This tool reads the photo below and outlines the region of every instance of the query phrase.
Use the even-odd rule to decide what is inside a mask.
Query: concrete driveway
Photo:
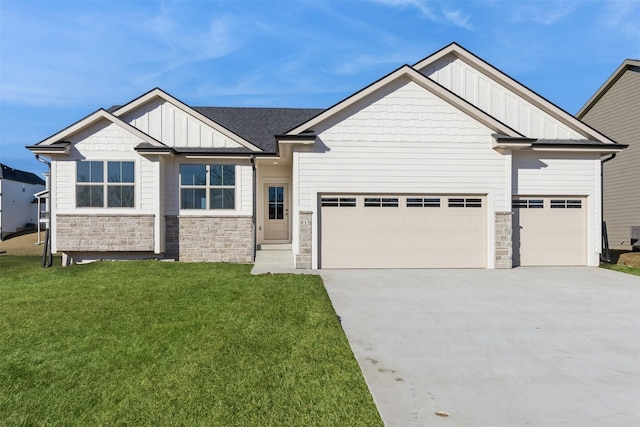
[[[640,426],[640,277],[594,268],[519,268],[511,270],[320,270],[321,276],[381,414],[387,426]],[[435,412],[448,413],[449,417],[439,416]]]

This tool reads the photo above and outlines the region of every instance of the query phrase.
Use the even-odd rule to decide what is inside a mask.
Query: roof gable
[[[415,64],[413,68],[421,72],[429,72],[429,66],[438,66],[437,62],[448,56],[453,56],[499,85],[526,101],[580,136],[572,139],[587,139],[612,144],[616,144],[612,140],[579,120],[567,112],[525,86],[454,42],[447,46]]]
[[[575,116],[582,119],[596,104],[615,84],[627,71],[640,72],[640,60],[630,59],[626,59],[611,75],[604,83],[584,105]]]
[[[154,147],[166,147],[161,142],[155,139],[103,109],[100,109],[80,120],[59,132],[34,145],[26,147],[34,153],[50,153],[49,148],[61,146],[66,146],[64,140],[101,120],[106,120],[121,127],[121,128],[130,133],[142,141]]]
[[[262,149],[244,138],[204,115],[199,111],[193,108],[173,97],[159,88],[155,88],[123,106],[114,109],[113,114],[118,117],[123,117],[128,114],[150,102],[156,99],[160,99],[170,104],[177,109],[192,117],[196,120],[203,123],[238,144],[239,146],[244,147],[251,151],[262,151]]]
[[[424,89],[444,100],[497,133],[515,137],[524,137],[520,133],[494,118],[434,81],[419,73],[412,67],[405,65],[345,99],[305,122],[287,132],[288,135],[293,135],[308,131],[320,123],[331,118],[392,83],[404,78],[408,79],[416,83]]]

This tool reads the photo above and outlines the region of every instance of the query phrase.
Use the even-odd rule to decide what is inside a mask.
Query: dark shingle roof
[[[324,111],[324,109],[280,108],[256,108],[234,107],[191,107],[200,113],[267,152],[277,152],[277,146],[275,136],[283,133],[301,124]]]
[[[15,169],[12,168],[0,163],[0,179],[5,179],[9,180],[28,184],[39,185],[45,185],[45,181],[33,173]]]

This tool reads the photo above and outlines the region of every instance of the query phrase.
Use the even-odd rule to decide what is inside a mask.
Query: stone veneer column
[[[508,269],[512,268],[512,234],[513,230],[512,221],[512,212],[495,212],[495,269]]]
[[[299,214],[299,237],[298,242],[299,252],[296,256],[296,269],[312,269],[312,211],[301,211]]]

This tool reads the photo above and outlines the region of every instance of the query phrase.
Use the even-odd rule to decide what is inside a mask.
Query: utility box
[[[631,226],[631,230],[630,234],[631,234],[630,240],[630,244],[635,248],[635,247],[640,248],[640,226]]]

